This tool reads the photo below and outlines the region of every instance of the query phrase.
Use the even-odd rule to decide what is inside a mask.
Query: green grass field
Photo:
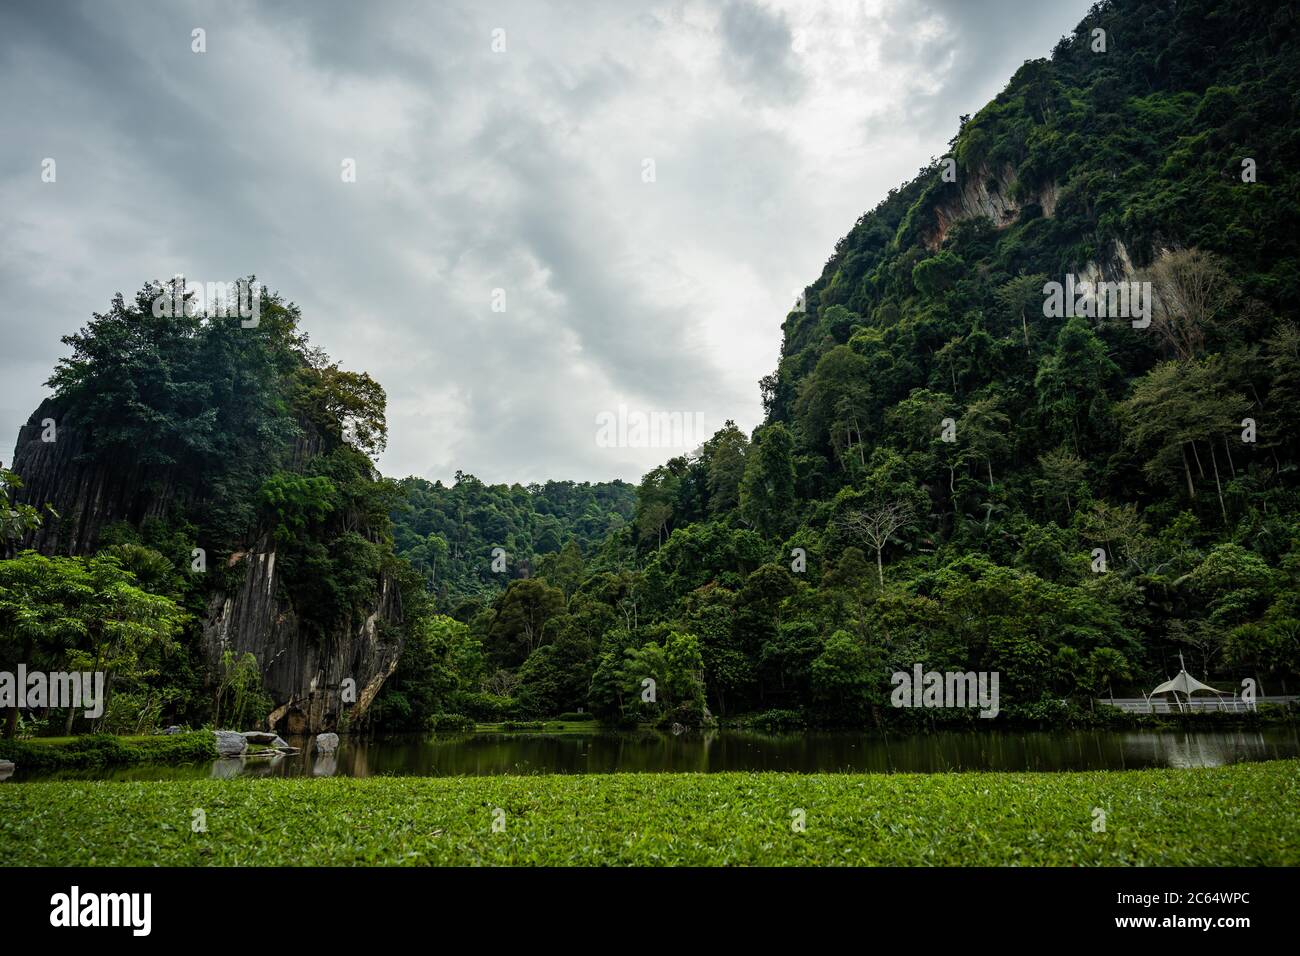
[[[63,782],[0,785],[0,858],[8,865],[321,865],[394,864],[993,865],[1300,865],[1300,760],[1207,769],[1035,774],[972,773],[935,775],[645,774],[455,778],[281,779],[133,783]],[[1094,832],[1094,806],[1106,810],[1105,832]],[[196,809],[205,813],[207,832],[191,831]],[[493,831],[495,809],[502,809],[504,830]],[[803,810],[805,830],[795,832],[796,810]]]

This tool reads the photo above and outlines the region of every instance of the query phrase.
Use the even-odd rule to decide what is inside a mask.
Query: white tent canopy
[[[1224,696],[1228,696],[1229,692],[1219,690],[1201,682],[1190,676],[1185,669],[1185,664],[1180,652],[1180,670],[1177,676],[1159,685],[1148,694],[1148,702],[1151,697],[1164,694],[1173,694],[1181,712],[1183,705],[1178,695],[1183,695],[1190,703],[1191,695],[1199,691]]]
[[[1221,691],[1203,683],[1190,676],[1185,670],[1180,670],[1179,674],[1174,678],[1159,685],[1152,691],[1149,696],[1167,693],[1180,693],[1189,697],[1193,692],[1202,691],[1226,696],[1229,692]]]

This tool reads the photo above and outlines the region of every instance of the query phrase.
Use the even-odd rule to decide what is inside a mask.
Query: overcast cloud
[[[371,372],[388,390],[389,449],[379,463],[386,474],[448,479],[458,468],[490,481],[630,479],[686,449],[598,447],[595,416],[618,409],[701,413],[709,433],[730,417],[748,432],[762,418],[757,380],[775,367],[784,313],[858,216],[945,148],[961,114],[977,111],[1027,58],[1045,56],[1086,12],[1089,0],[883,0],[855,3],[270,3],[8,2],[0,15],[0,457],[8,463],[17,431],[47,392],[42,383],[66,348],[58,342],[121,292],[176,273],[214,282],[252,273],[304,309],[303,329],[346,368]],[[43,158],[57,160],[57,182],[41,182]],[[191,52],[192,29],[205,29],[207,53]],[[341,182],[343,159],[356,159],[357,182]],[[493,289],[505,289],[506,312],[492,312]],[[653,159],[655,182],[643,182],[644,160]],[[496,29],[504,31],[505,52],[492,51]]]

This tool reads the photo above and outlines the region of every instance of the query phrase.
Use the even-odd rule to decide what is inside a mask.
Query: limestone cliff
[[[1042,209],[1043,215],[1049,218],[1054,215],[1057,199],[1057,188],[1055,184],[1049,184],[1038,190],[1027,201],[1016,200],[1017,173],[1009,164],[995,170],[982,166],[968,173],[963,171],[957,183],[949,186],[950,194],[933,207],[933,223],[924,233],[925,244],[932,252],[939,248],[952,225],[959,221],[977,217],[986,217],[999,229],[1012,224],[1026,203],[1035,203]]]
[[[397,583],[385,575],[378,582],[376,600],[359,625],[339,626],[322,637],[306,632],[282,590],[276,572],[276,552],[267,534],[258,532],[244,548],[229,555],[207,555],[213,567],[223,564],[234,573],[215,575],[202,626],[202,647],[211,674],[226,651],[254,654],[263,673],[263,686],[276,705],[268,722],[281,733],[312,733],[335,729],[345,713],[352,724],[363,719],[367,708],[396,667],[400,649],[401,598]],[[119,521],[138,527],[149,517],[163,517],[173,506],[184,506],[203,491],[183,487],[171,468],[114,460],[111,466],[88,457],[85,437],[54,400],[45,400],[20,431],[11,469],[24,481],[16,499],[39,507],[50,504],[59,516],[47,515],[42,527],[18,546],[48,554],[77,555],[94,554],[105,527]],[[298,467],[323,450],[320,436],[306,429],[288,456],[289,467]],[[355,700],[345,700],[345,689],[355,689]],[[215,581],[235,582],[222,589]],[[54,420],[52,434],[43,422]]]
[[[925,244],[931,252],[937,251],[954,224],[960,221],[981,217],[987,218],[998,230],[1014,223],[1026,204],[1036,204],[1047,219],[1055,214],[1059,186],[1050,183],[1034,191],[1027,199],[1017,200],[1017,172],[1011,165],[1005,165],[996,171],[981,166],[950,187],[947,195],[932,206],[929,221],[922,233]],[[1139,274],[1129,250],[1118,240],[1113,240],[1097,259],[1081,264],[1078,269],[1079,279],[1090,282],[1135,280]],[[1158,245],[1152,252],[1155,258],[1167,256],[1171,250]]]
[[[291,734],[310,733],[336,729],[344,712],[354,721],[362,716],[396,666],[401,647],[395,628],[385,627],[401,620],[401,602],[396,582],[383,578],[374,609],[359,626],[336,629],[320,644],[303,630],[291,605],[279,593],[276,571],[276,553],[264,537],[251,550],[230,555],[229,566],[243,568],[241,583],[232,591],[216,593],[211,599],[203,629],[204,650],[209,661],[219,661],[228,649],[237,657],[252,652],[262,667],[264,685],[277,705],[267,722],[278,732]],[[355,693],[352,701],[344,701],[344,686]]]
[[[58,519],[48,515],[42,527],[22,545],[49,554],[75,555],[92,553],[105,526],[122,520],[137,526],[150,517],[161,517],[178,498],[172,469],[123,462],[111,468],[87,460],[84,434],[66,421],[64,411],[54,399],[46,399],[20,430],[14,454],[12,470],[20,476],[24,486],[16,499],[41,507],[48,503],[58,512]]]

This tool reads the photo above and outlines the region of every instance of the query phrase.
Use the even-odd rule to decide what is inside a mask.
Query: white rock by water
[[[248,740],[240,733],[231,731],[215,731],[217,753],[223,757],[243,755],[248,749]]]

